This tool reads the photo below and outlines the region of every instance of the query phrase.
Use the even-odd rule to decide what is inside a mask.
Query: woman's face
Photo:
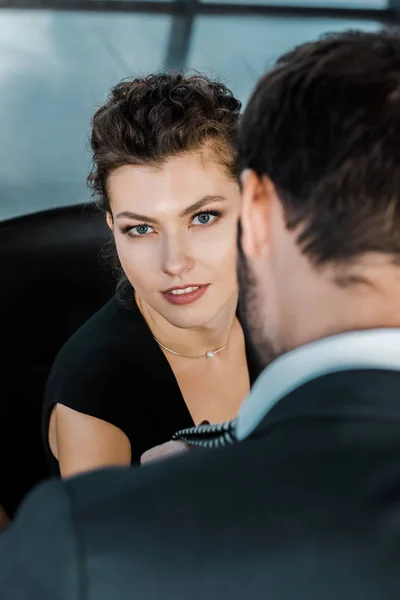
[[[215,160],[206,154],[193,152],[173,158],[158,168],[138,166],[124,166],[114,171],[108,178],[108,190],[112,214],[109,223],[113,230],[118,254],[123,270],[140,298],[172,324],[180,328],[200,327],[210,322],[237,293],[236,260],[236,238],[240,199],[238,185]]]

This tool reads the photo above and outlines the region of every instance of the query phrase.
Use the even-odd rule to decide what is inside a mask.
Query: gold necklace
[[[185,358],[197,359],[204,358],[212,358],[217,354],[224,350],[228,345],[230,340],[230,337],[225,345],[218,349],[213,351],[209,351],[204,354],[196,356],[191,356],[178,353],[162,344],[159,340],[153,336],[158,345],[163,349],[174,355]]]

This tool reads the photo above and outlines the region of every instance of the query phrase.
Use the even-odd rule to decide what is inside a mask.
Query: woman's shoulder
[[[46,385],[42,416],[42,427],[46,448],[50,418],[54,405],[61,404],[76,411],[102,420],[112,424],[124,431],[130,441],[135,460],[150,446],[169,438],[178,426],[168,429],[168,418],[171,412],[170,407],[166,419],[154,424],[154,415],[160,407],[160,401],[165,396],[179,398],[179,389],[172,373],[137,306],[121,304],[117,298],[113,298],[87,321],[63,347],[56,358]]]
[[[63,401],[66,396],[70,404],[73,397],[104,397],[120,388],[126,389],[128,379],[135,379],[140,374],[157,369],[157,363],[160,359],[158,349],[150,331],[137,306],[126,306],[114,297],[80,327],[76,333],[68,340],[58,353],[54,361],[46,386],[46,399],[51,398],[51,402]]]
[[[143,396],[145,383],[150,380],[151,374],[159,370],[160,353],[148,327],[137,306],[124,306],[115,296],[87,321],[68,341],[59,352],[53,364],[46,386],[43,410],[44,418],[44,426],[46,433],[52,408],[57,403],[82,413],[105,420],[119,426],[126,420],[126,412],[132,404],[126,400],[131,397]],[[153,388],[161,389],[161,384],[157,378],[152,377]]]
[[[125,306],[114,296],[82,325],[62,347],[55,360],[55,365],[65,361],[75,363],[85,357],[90,363],[94,360],[102,358],[113,361],[120,354],[125,352],[128,345],[130,352],[129,356],[133,356],[135,349],[139,351],[142,341],[151,335],[146,323],[136,305]]]

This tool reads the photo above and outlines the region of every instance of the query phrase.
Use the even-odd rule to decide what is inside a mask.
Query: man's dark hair
[[[299,227],[298,244],[315,265],[350,260],[365,252],[380,252],[390,254],[396,262],[400,260],[400,35],[396,32],[384,31],[373,33],[351,31],[339,34],[328,34],[318,41],[302,45],[281,57],[273,68],[260,81],[243,116],[239,136],[239,169],[251,168],[260,176],[267,175],[273,183],[283,206],[288,229]]]
[[[107,180],[110,173],[117,168],[126,165],[139,165],[158,166],[173,157],[187,152],[201,150],[206,145],[231,176],[237,177],[237,130],[240,114],[241,104],[224,84],[211,80],[204,76],[196,75],[185,77],[181,74],[153,74],[146,77],[125,80],[112,89],[106,103],[95,113],[92,124],[91,145],[93,153],[93,167],[88,180],[100,207],[106,211],[110,210],[107,188]]]

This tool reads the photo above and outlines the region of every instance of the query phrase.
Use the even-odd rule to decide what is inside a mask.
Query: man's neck
[[[286,351],[329,336],[347,332],[374,329],[400,327],[400,283],[399,270],[396,266],[390,269],[379,273],[379,277],[372,277],[351,281],[344,285],[338,285],[337,281],[332,279],[327,283],[323,281],[316,285],[303,283],[292,297],[297,299],[295,307],[283,302],[281,318],[285,326],[285,332],[281,347]]]

